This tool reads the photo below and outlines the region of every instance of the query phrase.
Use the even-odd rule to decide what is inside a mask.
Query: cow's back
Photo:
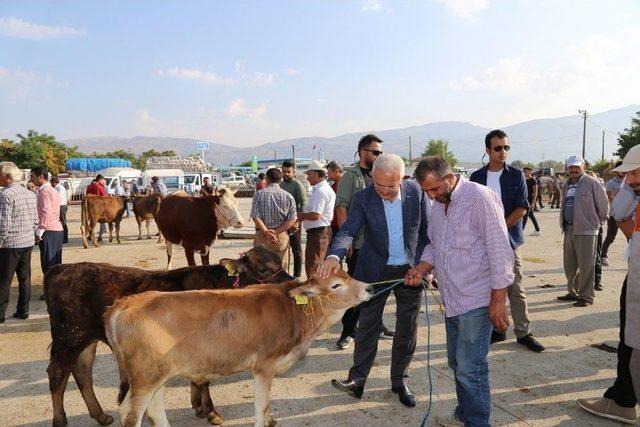
[[[85,204],[87,209],[86,215],[88,219],[99,222],[107,222],[120,221],[125,210],[124,200],[120,197],[100,196],[91,194],[86,196],[83,204]]]

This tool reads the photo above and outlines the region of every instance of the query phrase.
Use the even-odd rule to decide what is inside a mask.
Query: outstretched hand
[[[333,274],[337,272],[341,267],[339,262],[335,257],[330,257],[320,263],[317,269],[316,274],[319,278],[324,279],[328,278]]]

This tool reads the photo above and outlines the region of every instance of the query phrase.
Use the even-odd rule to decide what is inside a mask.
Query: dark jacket
[[[382,199],[376,192],[374,186],[370,186],[354,194],[347,219],[334,238],[328,254],[343,259],[354,238],[364,228],[365,238],[358,254],[357,262],[353,276],[357,279],[367,282],[379,281],[389,256],[388,248],[389,242],[385,213]],[[403,234],[407,259],[412,266],[418,263],[424,249],[428,242],[427,231],[428,220],[427,215],[427,196],[415,182],[404,180],[401,185],[401,192],[403,219]]]
[[[504,170],[500,178],[501,197],[506,219],[516,208],[529,208],[529,204],[527,200],[528,192],[526,182],[522,171],[512,166],[505,164]],[[511,247],[514,249],[520,246],[524,243],[524,239],[522,219],[513,226],[508,229]],[[487,182],[487,177],[488,165],[486,165],[472,173],[469,180],[486,186]]]

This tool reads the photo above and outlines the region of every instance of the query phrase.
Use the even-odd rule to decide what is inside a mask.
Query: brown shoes
[[[612,399],[604,398],[600,398],[596,399],[578,399],[577,403],[580,407],[594,415],[610,419],[629,424],[634,424],[636,420],[636,411],[635,407],[633,408],[622,407],[616,404]]]

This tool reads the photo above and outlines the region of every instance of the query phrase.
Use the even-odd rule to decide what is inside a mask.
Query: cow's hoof
[[[147,240],[150,240],[152,237],[151,236],[147,236]]]
[[[267,426],[270,427],[274,427],[277,423],[278,422],[274,419],[272,418],[268,421]]]
[[[193,408],[195,411],[197,417],[200,418],[206,418],[208,417],[208,413],[202,410],[202,408]]]
[[[52,421],[52,426],[55,427],[67,427],[68,425],[66,415],[64,415],[60,418],[58,418],[54,417]]]
[[[101,425],[104,426],[112,424],[114,420],[112,416],[108,415],[109,414],[102,413],[96,417],[96,421]]]
[[[142,238],[140,236],[136,239],[138,240],[142,240]]]
[[[207,418],[208,422],[212,425],[219,425],[223,424],[224,420],[221,416],[214,411],[208,414]]]

